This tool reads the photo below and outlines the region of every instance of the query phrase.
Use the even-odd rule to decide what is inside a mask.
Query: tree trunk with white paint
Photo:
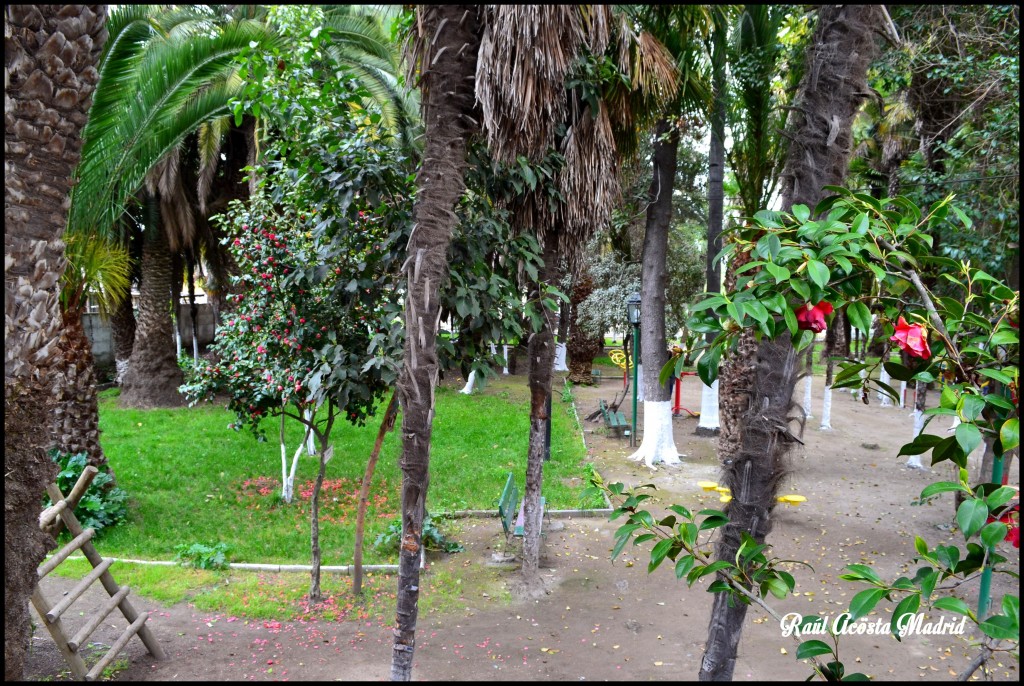
[[[475,369],[471,371],[469,377],[466,384],[460,392],[460,393],[469,395],[473,392],[476,380],[477,372]]]
[[[720,429],[719,416],[719,382],[717,378],[709,387],[702,383],[701,407],[698,425],[694,432],[696,435],[713,436],[718,435]]]
[[[672,213],[672,191],[677,164],[678,130],[662,118],[656,123],[653,162],[653,170],[642,255],[640,345],[638,373],[638,402],[643,402],[643,440],[638,449],[628,459],[643,462],[650,468],[661,463],[671,466],[680,464],[673,434],[671,406],[672,380],[664,385],[659,383],[660,372],[669,359],[665,327],[667,252],[668,234]]]

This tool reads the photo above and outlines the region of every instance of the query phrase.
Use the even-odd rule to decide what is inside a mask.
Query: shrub
[[[426,549],[452,553],[462,552],[465,548],[461,544],[448,538],[437,528],[428,512],[424,516],[422,534],[422,544]],[[401,518],[397,517],[389,526],[388,529],[378,535],[373,545],[377,549],[383,551],[390,550],[397,553],[402,534],[401,530],[402,526]]]
[[[122,489],[114,484],[108,468],[104,466],[100,470],[74,509],[74,514],[84,529],[93,528],[99,534],[105,528],[114,526],[126,520],[128,494]],[[51,449],[49,457],[61,467],[56,482],[63,494],[68,495],[81,475],[88,463],[86,453],[67,454]],[[43,502],[44,507],[52,506],[52,501],[47,495]]]
[[[175,561],[184,566],[207,570],[223,570],[229,568],[226,557],[229,547],[226,543],[220,542],[212,546],[200,543],[182,544],[175,546],[176,555]]]

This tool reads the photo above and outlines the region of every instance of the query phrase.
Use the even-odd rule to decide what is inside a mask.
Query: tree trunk
[[[137,328],[132,295],[129,289],[120,305],[119,304],[110,317],[111,336],[113,344],[116,372],[115,382],[120,386],[123,382],[123,377],[126,372],[132,352]]]
[[[796,354],[787,335],[783,335],[773,341],[765,341],[758,347],[756,364],[752,379],[750,411],[743,417],[742,444],[731,463],[724,467],[720,482],[731,490],[732,498],[724,511],[729,520],[715,549],[718,560],[735,560],[740,546],[742,533],[749,533],[759,545],[764,542],[772,527],[772,516],[780,484],[787,471],[786,457],[796,442],[788,428],[792,410],[797,409],[793,396],[803,357]],[[747,605],[739,602],[729,608],[727,593],[716,593],[713,605],[707,643],[699,675],[700,681],[731,681]]]
[[[708,217],[706,264],[706,292],[718,294],[721,290],[721,261],[716,258],[722,247],[721,233],[723,228],[724,200],[724,170],[725,160],[724,135],[726,106],[726,87],[725,70],[727,27],[726,19],[718,7],[714,15],[714,27],[712,35],[712,77],[713,97],[710,121],[711,134],[709,146]],[[720,406],[720,382],[716,381],[712,386],[702,385],[701,411],[695,435],[715,436],[721,433]],[[709,333],[705,339],[709,346],[713,340],[713,335]]]
[[[311,604],[320,602],[322,598],[320,583],[321,573],[321,550],[319,542],[319,497],[325,475],[326,463],[325,455],[326,441],[322,441],[319,456],[319,467],[311,498],[311,581],[308,597]]]
[[[590,335],[578,325],[578,306],[595,290],[593,281],[585,265],[570,293],[570,301],[566,318],[560,317],[559,325],[560,329],[563,319],[567,324],[568,333],[567,348],[569,373],[568,380],[576,384],[592,384],[593,360],[604,352],[604,341],[603,336]]]
[[[368,495],[377,462],[385,436],[393,428],[398,409],[397,394],[392,394],[380,426],[376,440],[367,465],[361,485],[357,515],[354,546],[353,579],[353,594],[357,596],[362,595],[362,580],[363,574],[362,565],[365,516],[368,505]]]
[[[36,570],[54,541],[39,529],[38,518],[45,486],[55,478],[57,468],[47,455],[48,432],[39,430],[49,424],[58,386],[62,383],[59,339],[61,320],[58,297],[65,263],[63,241],[72,176],[82,148],[80,136],[98,76],[96,68],[106,36],[107,6],[11,5],[5,6],[5,405],[4,530],[5,640],[4,663],[5,681],[22,680],[31,631],[28,601],[38,581]]]
[[[66,454],[86,453],[89,463],[113,475],[109,468],[99,440],[99,419],[95,368],[89,340],[82,325],[80,308],[74,308],[62,314],[64,329],[60,342],[64,360],[63,371],[65,382],[58,390],[58,401],[52,419],[51,428],[54,447]]]
[[[752,329],[746,329],[740,333],[735,351],[721,363],[719,377],[719,416],[718,453],[720,461],[725,463],[732,459],[739,449],[741,440],[740,429],[741,419],[747,411],[749,400],[749,392],[752,385],[758,344]],[[733,291],[736,283],[736,270],[752,260],[749,252],[736,252],[726,270],[725,285],[726,291]]]
[[[530,336],[528,345],[529,383],[531,401],[529,442],[523,502],[524,516],[524,531],[522,549],[522,575],[525,586],[531,591],[536,591],[541,582],[539,574],[540,540],[540,499],[543,477],[542,469],[546,453],[548,426],[550,421],[548,401],[551,391],[555,345],[553,333],[554,312],[545,306],[542,296],[539,301],[543,322],[541,330]],[[558,256],[553,237],[545,247],[543,255],[544,262],[535,296],[542,295],[541,286],[558,282]]]
[[[672,217],[672,194],[676,170],[679,131],[663,118],[656,123],[653,157],[653,170],[642,255],[640,362],[642,366],[644,390],[644,426],[643,441],[638,449],[629,459],[636,461],[642,460],[650,469],[660,462],[672,466],[680,464],[677,447],[674,442],[671,409],[672,380],[663,385],[658,382],[661,369],[668,361],[665,324],[668,233]]]
[[[404,365],[397,386],[402,409],[402,539],[400,551],[396,615],[391,680],[411,680],[418,612],[420,551],[428,483],[429,454],[434,410],[434,395],[439,373],[436,346],[440,301],[437,288],[448,279],[447,253],[456,219],[454,209],[465,188],[466,141],[476,128],[469,116],[474,108],[478,17],[475,9],[451,5],[418,6],[417,11],[418,26],[424,43],[421,104],[426,142],[413,213],[415,228],[408,243]]]
[[[789,211],[795,203],[814,209],[822,197],[825,185],[841,185],[845,178],[852,149],[852,122],[867,92],[866,71],[876,52],[873,29],[881,22],[878,7],[870,5],[819,6],[817,24],[807,51],[806,66],[795,100],[788,133],[790,144],[780,181],[781,207]],[[738,431],[741,450],[726,463],[724,479],[734,495],[726,511],[731,520],[716,551],[719,559],[734,560],[739,531],[749,531],[761,543],[767,534],[776,488],[784,471],[779,459],[789,445],[786,417],[789,410],[798,369],[786,334],[774,341],[763,340],[758,346],[757,371],[751,382],[752,411],[744,414]],[[708,640],[699,677],[703,680],[731,680],[746,606],[728,608],[724,598],[716,597],[710,622]],[[782,348],[789,348],[783,365]],[[723,435],[726,414],[723,407]],[[743,392],[734,385],[733,393]],[[763,385],[768,378],[772,386]]]
[[[183,383],[183,375],[178,365],[174,345],[174,327],[171,315],[169,295],[172,291],[172,259],[166,235],[160,225],[146,229],[153,232],[144,243],[142,263],[142,282],[140,287],[139,308],[136,336],[128,370],[124,377],[120,399],[120,407],[147,409],[158,407],[179,407],[185,403],[177,388]]]

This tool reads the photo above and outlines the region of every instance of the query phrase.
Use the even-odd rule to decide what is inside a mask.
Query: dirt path
[[[712,598],[703,583],[689,589],[665,566],[648,575],[646,549],[630,549],[614,565],[608,561],[617,522],[576,518],[553,520],[547,528],[542,569],[550,592],[538,600],[503,601],[470,582],[481,575],[497,575],[508,583],[516,580],[515,566],[495,566],[494,553],[505,545],[496,520],[464,520],[459,538],[467,552],[434,561],[425,575],[445,573],[467,580],[460,608],[444,614],[420,615],[414,673],[416,680],[696,680]],[[846,393],[835,394],[831,432],[818,431],[818,419],[810,420],[783,491],[807,496],[806,504],[783,508],[769,540],[779,557],[807,561],[815,570],[796,571],[798,595],[777,603],[781,611],[835,616],[860,588],[836,578],[845,564],[870,562],[884,578],[909,570],[914,534],[934,544],[948,540],[953,505],[947,495],[928,507],[911,504],[936,475],[907,470],[896,454],[912,429],[907,410],[863,405]],[[130,667],[117,673],[116,680],[388,680],[391,655],[391,629],[377,622],[252,622],[198,612],[185,602],[168,608],[139,597],[135,606],[150,611],[150,624],[171,659],[156,664],[135,639],[126,653]],[[714,439],[695,436],[696,418],[674,419],[677,449],[686,456],[682,468],[651,471],[625,459],[631,451],[626,440],[607,437],[601,424],[584,422],[590,458],[608,482],[656,483],[661,507],[677,501],[689,507],[718,506],[717,494],[702,492],[697,481],[718,479]],[[973,656],[966,636],[911,636],[901,645],[889,636],[848,636],[841,643],[843,661],[877,680],[950,680]],[[777,623],[755,608],[748,615],[735,675],[737,680],[791,680],[807,678],[810,668],[794,659],[797,641],[783,637]],[[30,679],[58,679],[65,666],[45,630],[37,629],[29,665]],[[597,387],[575,389],[580,416],[596,410],[599,399],[611,400],[619,383],[609,378]],[[1009,657],[991,675],[998,680],[1017,680],[1019,666]],[[46,578],[43,591],[53,598],[74,585],[74,581]],[[682,404],[699,409],[698,381],[688,378]],[[106,622],[92,640],[108,646],[120,632]],[[106,597],[94,588],[74,609],[84,611]],[[993,598],[1017,588],[1016,583],[996,577]],[[820,413],[821,378],[815,379],[815,411]],[[1019,551],[1005,544],[1001,551],[1019,563]],[[975,606],[976,584],[960,597]],[[893,605],[882,602],[876,614],[886,619]],[[947,426],[936,420],[928,430],[941,434]],[[1020,483],[1016,464],[1009,483]]]

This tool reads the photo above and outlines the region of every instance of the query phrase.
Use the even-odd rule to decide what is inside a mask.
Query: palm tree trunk
[[[792,398],[804,356],[796,354],[786,334],[774,340],[762,342],[757,351],[757,359],[752,379],[750,410],[744,415],[741,447],[733,459],[723,470],[722,483],[731,490],[732,498],[724,511],[730,522],[722,529],[722,536],[716,548],[716,557],[720,560],[735,560],[744,532],[749,533],[758,544],[763,544],[772,527],[772,516],[780,483],[786,472],[785,458],[796,442],[788,428],[791,411],[798,407]],[[717,593],[713,605],[707,644],[699,675],[700,681],[731,681],[747,605],[738,601],[730,608],[728,594]]]
[[[418,611],[420,554],[429,474],[429,456],[434,410],[434,396],[439,370],[435,343],[440,312],[439,286],[448,278],[447,254],[456,220],[454,209],[465,188],[466,140],[475,128],[469,116],[475,105],[474,75],[476,71],[478,18],[476,9],[451,5],[418,6],[417,11],[418,26],[424,46],[421,101],[426,141],[422,166],[417,178],[417,199],[413,211],[415,227],[408,243],[406,304],[405,309],[406,331],[404,365],[397,385],[402,408],[402,539],[400,550],[396,615],[391,680],[406,681],[411,679]]]
[[[65,262],[62,235],[65,228],[71,180],[81,149],[81,135],[98,75],[95,69],[106,37],[106,6],[10,5],[5,6],[5,94],[6,102],[5,149],[5,338],[4,491],[5,681],[22,680],[31,631],[28,601],[38,581],[36,570],[54,541],[39,529],[38,519],[44,487],[56,476],[56,467],[47,454],[48,433],[39,429],[48,425],[60,380],[60,313],[58,297]]]
[[[133,348],[137,328],[132,294],[129,289],[125,297],[112,314],[110,318],[111,336],[113,344],[116,372],[115,382],[119,385],[123,382],[123,377],[127,370]]]
[[[81,321],[82,314],[80,308],[73,308],[62,315],[64,327],[60,342],[64,360],[63,371],[65,382],[59,387],[57,405],[54,411],[51,426],[54,447],[66,454],[87,453],[88,463],[106,471],[113,477],[99,441],[99,420],[95,366],[90,344]]]
[[[666,341],[665,322],[668,233],[672,217],[672,194],[676,172],[679,131],[665,119],[659,119],[655,126],[655,139],[653,157],[653,170],[642,254],[640,363],[643,369],[644,426],[643,441],[637,451],[628,459],[643,461],[649,467],[662,463],[677,466],[680,462],[674,440],[671,413],[671,401],[672,381],[662,386],[659,382],[660,371],[669,359]]]
[[[878,7],[870,5],[819,6],[817,24],[807,51],[806,66],[798,91],[788,136],[790,144],[780,182],[782,207],[787,210],[799,202],[813,209],[822,198],[825,185],[840,185],[845,178],[852,149],[852,121],[867,93],[866,71],[876,52],[873,30],[880,22]],[[764,340],[758,345],[756,372],[749,388],[753,411],[744,414],[738,429],[740,450],[726,466],[724,478],[733,495],[726,512],[730,519],[716,553],[719,559],[733,560],[741,531],[748,531],[762,543],[770,526],[770,517],[776,503],[774,495],[785,468],[780,459],[789,448],[788,413],[799,368],[786,334],[774,341]],[[717,596],[710,621],[708,641],[699,677],[703,680],[731,680],[746,607],[728,608],[725,599]],[[733,385],[732,393],[743,393],[743,386]],[[726,414],[723,409],[723,435]]]
[[[172,291],[172,257],[166,235],[161,227],[154,226],[146,229],[153,232],[144,243],[142,261],[142,282],[140,287],[139,308],[136,336],[128,370],[124,377],[119,405],[129,408],[178,407],[184,403],[177,389],[183,382],[183,375],[178,365],[173,343],[174,327],[171,316],[169,295]]]
[[[589,334],[578,325],[578,306],[594,291],[594,282],[585,265],[570,292],[567,316],[560,318],[559,325],[561,329],[562,319],[567,322],[568,337],[567,350],[569,372],[568,381],[577,384],[589,384],[593,382],[592,372],[594,359],[604,351],[604,337]]]

